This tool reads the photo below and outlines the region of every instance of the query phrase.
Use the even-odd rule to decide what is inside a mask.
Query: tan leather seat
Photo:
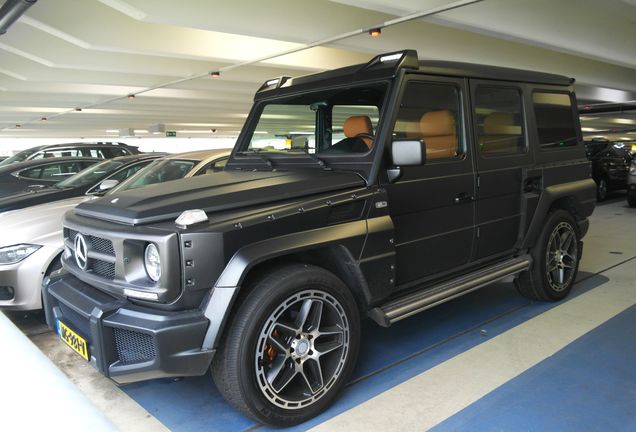
[[[522,135],[521,126],[515,124],[514,113],[498,112],[494,112],[484,118],[483,128],[483,132],[479,140],[481,152],[516,152],[520,143],[519,139]]]
[[[348,138],[361,138],[370,150],[373,145],[373,128],[369,117],[361,115],[362,116],[352,116],[346,119],[343,126],[344,135]]]
[[[442,110],[438,111],[431,111],[424,114],[420,120],[420,131],[426,145],[426,156],[428,160],[444,158],[454,158],[457,154],[458,142],[456,130],[455,119],[452,113],[447,110]]]

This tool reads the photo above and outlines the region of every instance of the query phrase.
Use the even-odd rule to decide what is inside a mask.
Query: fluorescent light
[[[254,134],[268,134],[268,132],[266,131],[254,131]]]
[[[580,120],[583,121],[590,121],[599,119],[601,117],[594,117],[584,116],[580,116]]]
[[[636,124],[636,120],[621,118],[616,118],[611,120],[614,123],[623,124],[627,125]]]
[[[108,133],[119,133],[119,130],[117,129],[109,129],[104,132]]]
[[[148,130],[142,129],[134,129],[134,132],[137,133],[148,133]]]
[[[266,84],[267,86],[271,86],[276,85],[279,81],[279,80],[277,77],[276,79],[272,79],[267,81]]]
[[[599,129],[588,127],[583,127],[580,129],[584,132],[598,132],[601,130]]]

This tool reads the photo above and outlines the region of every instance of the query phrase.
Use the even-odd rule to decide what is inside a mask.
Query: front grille
[[[90,249],[95,251],[106,255],[115,256],[115,254],[112,241],[111,240],[85,234],[84,236]],[[73,243],[78,232],[68,228],[64,228],[64,235]]]
[[[119,328],[113,328],[116,349],[119,361],[125,364],[142,362],[151,360],[155,358],[156,354],[152,336],[148,334]]]
[[[114,257],[115,253],[112,241],[108,239],[103,238],[86,234],[83,234],[87,244],[88,250]],[[104,261],[94,258],[89,258],[88,270],[101,277],[112,280],[115,279],[115,264],[110,262]],[[64,228],[64,236],[69,239],[71,246],[71,251],[74,255],[73,245],[78,232],[78,231],[68,228]]]
[[[92,259],[90,266],[94,273],[103,277],[111,280],[115,278],[115,264],[103,261]]]

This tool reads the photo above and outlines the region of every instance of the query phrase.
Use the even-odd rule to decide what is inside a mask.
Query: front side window
[[[477,131],[480,154],[484,156],[493,156],[526,153],[526,145],[523,128],[523,115],[521,94],[519,90],[511,88],[504,88],[484,86],[479,86],[475,91],[474,114],[477,125]]]
[[[109,160],[94,165],[56,184],[56,187],[61,188],[72,188],[86,186],[96,182],[118,169],[123,165],[123,162]]]
[[[306,154],[335,155],[364,155],[373,148],[380,111],[386,89],[386,84],[376,84],[370,86],[328,90],[305,94],[268,103],[262,109],[248,144],[243,148],[241,152],[267,152],[273,154],[301,155]]]
[[[423,140],[426,146],[426,161],[432,161],[457,158],[464,154],[461,123],[462,125],[460,96],[458,88],[451,84],[427,83],[411,81],[406,86],[393,132],[394,145],[399,145],[400,140]]]
[[[541,92],[537,91],[533,93],[533,102],[540,146],[541,150],[548,150],[574,146],[578,144],[577,131],[574,114],[576,112],[574,106],[572,99],[569,93],[561,93]]]

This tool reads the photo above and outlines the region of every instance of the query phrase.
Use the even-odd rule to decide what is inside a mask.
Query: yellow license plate
[[[57,322],[57,331],[60,338],[69,346],[86,360],[89,360],[88,353],[88,345],[85,339],[80,336],[59,320]]]

